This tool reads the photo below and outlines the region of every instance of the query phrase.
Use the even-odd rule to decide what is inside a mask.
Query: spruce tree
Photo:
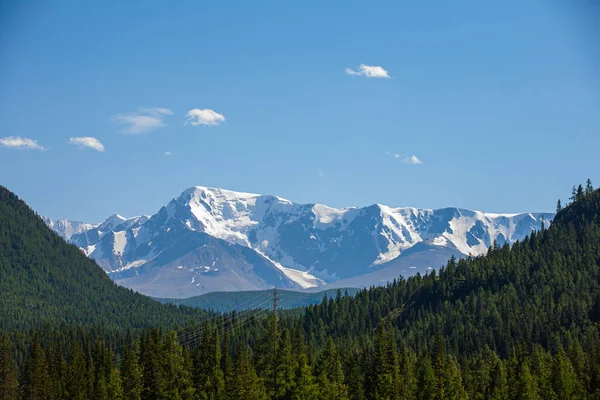
[[[268,399],[265,387],[257,375],[249,359],[247,351],[243,344],[239,344],[236,353],[236,369],[234,389],[235,395],[234,399],[237,400],[245,399],[250,400],[264,400]]]
[[[589,196],[593,193],[594,189],[594,188],[590,179],[588,178],[586,182],[585,192],[585,196]]]
[[[223,373],[221,369],[221,350],[218,329],[216,326],[212,332],[210,327],[206,325],[203,331],[203,337],[202,342],[195,352],[194,361],[194,366],[195,372],[194,379],[198,396],[202,399],[219,399],[224,395],[225,389],[225,383]]]
[[[568,357],[565,352],[562,346],[554,357],[552,372],[552,382],[554,390],[559,399],[573,399],[582,395],[582,390],[581,385],[577,378],[575,371]]]
[[[49,372],[51,379],[51,397],[54,399],[62,399],[67,397],[66,389],[67,385],[67,380],[69,372],[67,360],[65,359],[62,344],[59,342],[53,349],[49,351],[50,356],[49,361]]]
[[[436,399],[439,391],[435,384],[437,379],[428,352],[423,350],[417,358],[417,371],[418,375],[417,386],[417,400],[427,400]]]
[[[164,336],[161,347],[161,362],[162,376],[164,388],[164,394],[167,398],[180,399],[193,399],[195,391],[192,380],[192,370],[190,367],[190,358],[188,352],[183,349],[178,341],[176,332],[173,331]]]
[[[123,386],[123,396],[124,400],[141,400],[142,397],[143,387],[142,371],[139,365],[139,359],[137,354],[134,350],[127,348],[124,354],[123,364],[121,373]]]
[[[71,359],[68,371],[67,390],[68,398],[76,400],[85,400],[89,399],[89,388],[90,386],[88,372],[88,367],[85,354],[83,348],[77,340],[72,347],[71,352]]]
[[[50,394],[50,384],[48,366],[46,355],[40,344],[38,335],[35,333],[25,366],[22,389],[23,389],[23,398],[30,400],[45,400],[49,398]]]
[[[7,400],[16,399],[19,391],[17,373],[17,368],[12,355],[11,346],[7,336],[3,334],[2,339],[2,343],[0,347],[0,400]]]
[[[416,400],[417,384],[416,367],[417,359],[416,354],[410,349],[403,344],[399,353],[399,366],[400,388],[400,392],[402,399],[409,400]]]
[[[124,398],[123,385],[120,373],[118,369],[113,368],[109,376],[107,385],[107,389],[108,399],[113,400],[123,400]]]
[[[141,343],[140,356],[141,375],[143,380],[143,385],[142,398],[152,400],[157,400],[163,398],[165,394],[164,389],[164,380],[161,366],[160,341],[160,335],[158,329],[149,329]]]
[[[298,357],[294,373],[290,396],[291,400],[309,400],[316,399],[318,389],[316,386],[314,377],[310,366],[308,363],[308,358],[306,354],[302,353]]]
[[[339,400],[347,399],[348,395],[346,386],[344,383],[344,375],[338,351],[332,338],[328,337],[325,347],[321,354],[318,365],[318,380],[322,393],[325,398]]]

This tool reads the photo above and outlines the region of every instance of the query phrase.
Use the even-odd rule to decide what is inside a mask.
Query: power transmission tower
[[[278,297],[278,292],[276,287],[274,287],[273,298],[273,324],[274,322],[273,331],[273,383],[274,389],[273,387],[274,398],[278,397],[277,396],[277,391],[278,359],[277,351],[278,347],[278,312],[277,307],[279,298]]]

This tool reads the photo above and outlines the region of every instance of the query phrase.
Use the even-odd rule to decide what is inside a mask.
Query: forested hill
[[[354,298],[308,307],[303,325],[307,334],[312,335],[320,343],[324,343],[328,335],[351,338],[375,329],[384,321],[390,321],[399,341],[416,349],[431,346],[436,334],[441,333],[450,351],[457,356],[465,356],[478,352],[486,345],[503,357],[509,357],[520,343],[531,348],[535,343],[554,351],[561,347],[567,348],[575,339],[595,346],[588,351],[599,352],[598,323],[600,319],[600,287],[599,276],[600,254],[600,190],[594,190],[589,183],[587,188],[574,189],[571,204],[560,210],[553,224],[547,229],[533,233],[528,237],[512,246],[491,247],[486,255],[459,260],[451,259],[446,266],[423,277],[418,276],[395,281],[386,287],[374,288],[360,292]]]
[[[159,327],[117,343],[92,328],[49,329],[5,337],[0,344],[0,398],[43,399],[217,399],[280,400],[471,399],[550,400],[600,398],[600,218],[600,193],[589,184],[574,190],[571,204],[559,210],[554,224],[511,246],[494,246],[483,256],[451,261],[443,268],[425,276],[400,278],[386,286],[361,290],[354,298],[341,293],[307,309],[273,313],[268,310],[213,315],[203,320],[202,327],[166,332]],[[71,247],[60,247],[65,251],[78,251]],[[19,228],[11,226],[22,237]]]
[[[178,305],[182,305],[220,312],[227,312],[231,310],[245,310],[256,306],[252,300],[257,297],[261,298],[272,294],[273,290],[266,290],[264,291],[213,292],[188,298],[180,299],[173,299],[157,298],[156,301]],[[335,297],[338,289],[330,289],[317,292],[304,292],[284,290],[278,290],[278,296],[280,303],[279,308],[283,310],[297,308],[319,303],[326,297]],[[352,296],[360,290],[356,288],[343,288],[342,292]],[[264,302],[263,304],[259,304],[258,309],[270,308],[272,305],[268,302]]]
[[[60,324],[92,325],[124,329],[135,327],[162,326],[166,328],[182,324],[193,316],[201,315],[202,311],[161,304],[147,297],[116,285],[95,262],[89,259],[74,246],[68,244],[56,234],[17,196],[4,187],[0,186],[0,327],[4,330],[39,326],[45,323]]]

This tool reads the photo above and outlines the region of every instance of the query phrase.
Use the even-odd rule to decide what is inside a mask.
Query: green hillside
[[[152,326],[174,327],[201,315],[199,310],[163,305],[147,297],[117,286],[94,261],[90,260],[76,247],[68,244],[56,234],[20,199],[4,187],[0,187],[0,327],[5,330],[14,328],[22,329],[47,323],[57,324],[94,325],[121,329]]]
[[[198,296],[182,299],[173,299],[157,298],[156,300],[160,302],[199,308],[219,312],[229,312],[234,310],[257,309],[269,308],[272,305],[266,300],[273,296],[273,290],[263,290],[261,291],[223,292],[213,292]],[[278,290],[279,305],[281,309],[290,309],[320,303],[324,297],[334,297],[338,294],[338,289],[331,289],[317,292],[303,292],[284,290]],[[341,288],[341,292],[351,296],[355,295],[360,290],[356,288]]]
[[[525,400],[600,399],[600,192],[589,185],[575,190],[570,204],[559,212],[552,225],[511,246],[493,246],[485,256],[449,261],[445,267],[425,276],[400,278],[386,286],[361,290],[354,296],[335,296],[303,309],[282,311],[277,314],[264,310],[210,315],[201,325],[167,332],[162,324],[128,340],[127,346],[111,345],[111,336],[103,339],[94,326],[73,329],[45,329],[21,335],[15,333],[0,346],[0,398],[205,399],[353,400],[398,399],[494,399]]]

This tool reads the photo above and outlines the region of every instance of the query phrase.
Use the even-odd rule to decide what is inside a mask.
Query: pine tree
[[[230,336],[226,333],[223,338],[222,351],[221,364],[221,368],[223,372],[225,391],[226,397],[230,399],[234,399],[234,389],[235,373],[235,369],[231,355]]]
[[[500,400],[508,398],[508,386],[506,373],[504,365],[502,361],[496,353],[491,352],[491,359],[489,377],[490,378],[488,391],[490,400]]]
[[[142,398],[152,400],[157,400],[163,398],[165,394],[164,387],[164,381],[161,367],[160,350],[160,337],[158,329],[148,329],[146,335],[142,341],[140,352],[140,364],[142,373],[143,385]]]
[[[558,352],[554,357],[552,372],[552,380],[554,392],[555,392],[559,399],[572,399],[581,395],[582,389],[572,365],[563,348],[560,348]]]
[[[161,365],[165,396],[170,399],[193,399],[195,391],[192,379],[192,371],[190,359],[188,352],[183,349],[178,341],[176,332],[173,331],[164,336],[161,346]]]
[[[588,178],[586,182],[585,195],[586,197],[591,195],[593,193],[594,189],[594,188],[590,179]]]
[[[64,357],[64,351],[61,343],[60,342],[48,353],[50,354],[49,363],[49,372],[51,379],[51,395],[52,399],[61,399],[66,398],[67,392],[66,394],[67,379],[69,371],[68,364]]]
[[[268,398],[265,387],[259,379],[249,360],[247,351],[242,344],[239,344],[236,353],[236,369],[234,389],[235,395],[234,399],[239,400],[243,399],[252,400],[264,400]]]
[[[294,379],[295,364],[292,355],[292,345],[288,329],[283,329],[281,332],[278,348],[276,355],[277,359],[276,364],[278,368],[277,372],[278,376],[277,378],[278,388],[277,397],[285,399],[289,398]]]
[[[511,399],[516,400],[541,400],[538,394],[538,389],[535,381],[526,362],[521,362],[516,375],[516,380],[511,387]]]
[[[568,199],[572,201],[570,202],[575,202],[577,199],[577,186],[575,185],[573,185],[571,197]]]
[[[528,359],[531,366],[531,373],[535,380],[538,393],[542,399],[551,399],[556,397],[552,385],[551,374],[552,376],[552,357],[550,353],[545,351],[540,345],[535,345],[531,355]]]
[[[102,341],[96,341],[92,354],[94,376],[93,383],[93,388],[91,392],[93,400],[104,400],[108,399],[108,384],[113,367],[112,366],[112,355],[105,345]]]
[[[434,369],[431,363],[431,359],[426,351],[422,351],[417,358],[417,370],[418,374],[417,387],[417,400],[427,400],[436,399],[439,391],[435,384],[437,378],[435,374]]]
[[[279,358],[277,355],[279,349],[280,339],[280,333],[278,325],[278,320],[277,313],[271,313],[266,321],[267,325],[257,344],[256,349],[257,358],[256,359],[256,368],[257,372],[264,380],[267,392],[270,398],[276,398],[276,394],[279,390],[278,376],[280,375]]]
[[[221,353],[218,329],[217,327],[211,332],[210,328],[207,324],[204,329],[202,342],[195,352],[194,361],[194,368],[196,372],[194,376],[194,380],[196,385],[196,392],[201,399],[219,399],[224,395],[225,387],[223,372],[221,369]]]
[[[446,355],[443,338],[440,332],[438,332],[434,339],[432,356],[432,360],[435,377],[435,392],[436,390],[435,399],[441,400],[445,398],[446,380]]]
[[[562,200],[558,199],[556,207],[556,213],[558,213],[562,210],[562,206],[561,201]]]
[[[401,398],[407,400],[416,400],[417,385],[416,366],[417,358],[415,353],[404,345],[402,345],[399,354],[399,366],[400,390]]]
[[[318,381],[321,388],[321,392],[325,398],[330,399],[340,400],[348,398],[347,389],[344,383],[344,376],[340,359],[336,346],[332,338],[329,336],[324,349],[322,352],[318,366]]]
[[[349,394],[351,394],[351,398],[357,400],[361,400],[365,399],[364,377],[365,373],[368,369],[368,365],[369,363],[364,350],[364,344],[361,344],[361,347],[347,349],[344,351],[343,364],[345,383]]]
[[[302,353],[298,357],[294,373],[294,379],[291,388],[290,398],[293,400],[309,400],[316,399],[318,389],[315,384],[315,380],[310,366],[306,354]]]
[[[445,363],[444,380],[444,395],[442,398],[446,400],[463,400],[468,398],[467,394],[464,388],[461,373],[460,367],[454,357],[448,356]]]
[[[583,186],[580,183],[577,188],[576,197],[576,201],[580,201],[583,200],[585,195],[584,192]]]
[[[396,398],[398,395],[400,381],[398,367],[398,357],[392,335],[390,325],[381,323],[377,331],[374,344],[373,356],[371,362],[371,367],[369,373],[374,375],[370,378],[374,386],[374,395],[378,398]]]
[[[48,365],[45,353],[40,344],[38,335],[35,333],[25,366],[23,382],[23,398],[30,400],[44,400],[48,399],[50,395],[50,391]]]
[[[133,350],[126,348],[124,356],[122,370],[123,394],[123,398],[126,400],[141,400],[143,385],[142,373],[139,364],[138,354]]]
[[[67,390],[68,398],[76,400],[89,400],[89,389],[90,385],[88,373],[88,367],[84,350],[79,342],[75,342],[71,350],[71,359],[68,371]]]
[[[123,400],[124,398],[123,386],[122,381],[119,370],[113,368],[109,376],[108,380],[107,389],[108,399],[113,400]]]
[[[0,348],[0,400],[9,400],[17,398],[19,389],[18,385],[17,370],[11,351],[11,346],[7,336],[3,335],[2,340],[2,344]]]

